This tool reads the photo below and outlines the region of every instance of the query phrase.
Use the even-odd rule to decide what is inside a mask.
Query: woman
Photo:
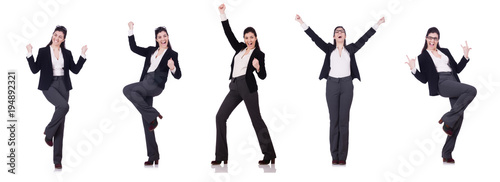
[[[78,74],[86,60],[87,45],[83,46],[81,51],[81,55],[78,60],[77,64],[75,64],[71,53],[72,52],[65,48],[65,41],[67,33],[67,29],[63,26],[57,26],[53,32],[51,40],[46,47],[40,48],[35,62],[32,53],[32,45],[30,44],[26,46],[28,52],[27,59],[29,65],[32,72],[35,74],[41,70],[38,88],[44,95],[49,102],[55,106],[55,111],[51,120],[44,130],[45,138],[45,143],[51,147],[54,146],[53,156],[53,160],[56,169],[61,169],[62,152],[65,117],[69,110],[68,99],[69,101],[69,91],[72,87],[69,71],[71,70],[74,74]]]
[[[238,42],[231,29],[228,21],[225,15],[226,6],[223,4],[218,8],[221,15],[222,23],[224,31],[231,45],[236,52],[231,63],[230,84],[230,90],[219,109],[216,118],[217,135],[216,148],[216,159],[210,163],[217,166],[223,162],[227,165],[228,155],[226,132],[226,123],[228,118],[231,113],[241,101],[244,101],[258,139],[264,158],[257,163],[263,165],[271,163],[274,164],[276,156],[272,142],[266,125],[261,117],[258,100],[258,96],[256,80],[253,74],[254,70],[260,79],[265,79],[266,75],[264,60],[265,55],[260,49],[258,44],[256,31],[251,27],[245,28],[244,33],[245,43]]]
[[[143,165],[148,165],[159,164],[159,155],[158,148],[155,137],[154,130],[158,124],[157,117],[162,119],[162,115],[152,106],[153,102],[153,97],[158,96],[164,89],[169,71],[176,79],[180,79],[181,75],[181,70],[178,61],[178,53],[172,50],[168,33],[165,27],[159,27],[155,30],[156,46],[144,48],[136,45],[135,38],[133,34],[134,22],[129,22],[129,44],[132,51],[137,54],[145,57],[144,67],[141,76],[140,81],[135,83],[130,84],[124,87],[123,92],[129,101],[130,100],[140,113],[142,117],[146,141],[148,159]]]
[[[353,85],[352,81],[355,77],[360,81],[360,77],[355,58],[355,54],[376,31],[379,25],[386,21],[383,17],[356,42],[346,45],[346,36],[345,29],[341,26],[336,27],[334,31],[334,44],[326,43],[309,27],[305,24],[299,15],[296,15],[296,19],[302,26],[305,32],[326,55],[319,79],[327,79],[326,92],[326,96],[330,117],[330,149],[332,157],[332,164],[336,164],[345,165],[348,151],[349,117],[353,96]]]
[[[455,162],[451,154],[454,148],[457,136],[460,130],[462,124],[464,111],[474,98],[477,92],[473,86],[461,83],[457,74],[461,72],[469,61],[469,53],[470,49],[466,41],[466,46],[462,46],[464,54],[459,63],[456,63],[449,50],[445,48],[441,48],[439,44],[440,34],[438,29],[434,27],[428,29],[424,46],[420,55],[418,56],[420,71],[415,68],[415,59],[410,59],[407,55],[408,61],[407,63],[415,77],[424,84],[428,82],[429,92],[430,96],[442,95],[440,96],[449,98],[451,106],[451,110],[444,114],[438,122],[440,124],[444,123],[443,129],[448,136],[442,151],[443,162],[448,163],[453,163]]]

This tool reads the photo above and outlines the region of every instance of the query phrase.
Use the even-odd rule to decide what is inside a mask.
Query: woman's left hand
[[[258,71],[256,72],[260,72],[260,66],[259,62],[255,57],[252,63],[253,67]]]
[[[85,55],[88,48],[87,49],[87,45],[85,45],[84,47],[83,45],[81,52],[82,50],[82,55]]]
[[[175,65],[173,60],[171,59],[173,58],[170,58],[167,63],[167,65],[170,69],[172,72],[175,68]]]
[[[461,44],[461,46],[463,49],[464,53],[464,57],[467,59],[469,59],[469,55],[468,57],[469,51],[473,48],[469,48],[467,41],[465,41],[466,45],[467,46],[462,46]]]
[[[378,25],[382,25],[380,24],[385,23],[385,17],[382,17],[377,23]]]

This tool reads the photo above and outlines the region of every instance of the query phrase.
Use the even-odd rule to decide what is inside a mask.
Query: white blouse
[[[244,55],[247,49],[246,47],[245,49],[241,51],[234,57],[234,61],[233,72],[232,77],[235,78],[246,74],[246,72],[251,54],[252,54],[255,49],[250,50],[248,54]]]
[[[438,49],[438,54],[442,57],[440,58],[436,57],[432,52],[433,51],[427,50],[431,57],[436,67],[437,72],[452,72],[452,71],[449,65],[449,58],[444,54],[440,51]]]
[[[53,76],[64,76],[64,59],[62,54],[62,50],[60,47],[59,54],[59,59],[56,58],[54,51],[51,45],[50,48],[51,57],[53,72]]]
[[[159,50],[157,50],[152,54],[150,59],[151,63],[149,68],[147,72],[147,73],[154,72],[157,68],[163,56],[168,49],[166,49],[161,55],[157,55],[159,54]]]
[[[350,62],[350,56],[348,51],[344,47],[342,50],[341,55],[339,55],[339,50],[337,47],[331,54],[330,60],[330,64],[331,70],[330,68],[329,76],[336,78],[341,78],[346,77],[351,75]]]

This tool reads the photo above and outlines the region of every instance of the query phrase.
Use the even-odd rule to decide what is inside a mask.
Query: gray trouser
[[[127,99],[131,101],[132,103],[140,113],[142,117],[143,124],[145,135],[147,149],[148,161],[153,161],[159,159],[159,153],[158,148],[155,137],[154,131],[149,131],[149,127],[150,123],[158,117],[160,113],[156,109],[152,107],[153,101],[153,97],[158,95],[164,90],[154,82],[154,73],[148,73],[142,81],[140,82],[130,84],[124,87],[123,92]]]
[[[450,98],[451,110],[444,114],[441,119],[442,119],[444,123],[453,128],[453,136],[448,136],[442,151],[442,158],[452,158],[451,154],[454,148],[457,136],[460,130],[462,124],[464,112],[467,107],[472,101],[475,97],[477,92],[475,87],[455,81],[457,80],[454,77],[451,73],[439,73],[439,85],[438,83],[439,94],[444,97]]]
[[[348,77],[338,78],[328,77],[326,89],[326,96],[330,117],[330,149],[333,160],[346,160],[348,151],[349,123],[349,115],[352,102],[353,98],[353,86],[352,79],[349,75]]]
[[[244,101],[251,119],[251,121],[258,139],[261,150],[264,155],[264,160],[268,160],[276,158],[275,152],[269,132],[266,125],[261,117],[258,99],[258,91],[250,93],[244,75],[233,79],[229,86],[230,90],[219,109],[216,118],[216,127],[217,131],[216,144],[216,161],[228,160],[228,151],[226,133],[226,122],[232,112],[241,101]]]
[[[65,117],[69,110],[68,100],[69,98],[69,91],[65,88],[64,80],[62,76],[55,76],[51,85],[47,90],[42,90],[43,94],[49,102],[55,106],[55,111],[51,120],[45,129],[46,139],[53,139],[53,160],[54,164],[61,164],[62,156],[63,139],[64,129]]]

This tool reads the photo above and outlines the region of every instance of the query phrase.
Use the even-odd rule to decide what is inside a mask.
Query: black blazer
[[[260,72],[257,72],[258,77],[263,80],[264,79],[265,79],[267,75],[265,67],[265,63],[264,59],[265,55],[261,50],[256,48],[251,55],[248,63],[245,78],[250,93],[252,93],[258,90],[258,87],[253,72],[256,71],[252,64],[254,58],[256,58],[259,62],[260,68]],[[241,42],[240,41],[239,43],[231,29],[228,20],[224,21],[222,21],[223,28],[226,36],[228,38],[229,42],[233,48],[236,52],[233,58],[231,65],[231,70],[229,79],[233,79],[232,78],[234,63],[234,58],[239,52],[247,47],[245,43]]]
[[[169,47],[164,54],[157,68],[154,72],[154,81],[163,89],[167,80],[168,74],[170,71],[167,65],[169,59],[171,58],[174,62],[176,69],[175,73],[171,73],[176,79],[180,79],[182,75],[180,67],[178,61],[178,53],[174,51]],[[130,48],[133,52],[146,58],[145,60],[143,69],[140,80],[141,81],[143,80],[151,64],[151,57],[158,48],[152,46],[145,48],[137,46],[136,44],[134,35],[128,37],[129,41]]]
[[[34,74],[41,70],[38,88],[40,90],[48,90],[53,80],[53,70],[50,50],[50,46],[45,46],[47,47],[40,48],[35,63],[33,55],[26,59],[27,60],[31,70]],[[77,64],[75,64],[72,56],[71,51],[67,50],[68,49],[61,48],[62,53],[64,61],[64,68],[63,66],[64,74],[64,80],[65,86],[68,91],[72,89],[72,86],[70,78],[69,70],[71,70],[74,74],[78,74],[86,61],[87,60],[80,56]]]
[[[439,95],[438,85],[439,79],[439,75],[437,71],[436,67],[428,51],[424,51],[423,53],[418,56],[418,60],[420,68],[420,71],[417,70],[414,76],[420,81],[425,84],[425,83],[429,82],[428,86],[429,88],[429,95],[434,96]],[[460,82],[457,74],[461,72],[465,67],[469,60],[468,60],[463,57],[458,65],[447,48],[437,48],[449,58],[449,65],[452,71],[453,76],[455,77],[458,82]]]
[[[324,78],[327,79],[331,68],[330,61],[331,53],[337,48],[333,44],[329,43],[327,44],[309,27],[305,32],[315,43],[321,50],[326,53],[324,62],[319,78],[320,80]],[[376,31],[372,28],[370,28],[356,43],[352,43],[344,47],[349,52],[350,58],[350,63],[351,75],[352,79],[356,78],[360,81],[360,76],[355,57],[355,53],[367,42],[370,37],[374,35]]]

